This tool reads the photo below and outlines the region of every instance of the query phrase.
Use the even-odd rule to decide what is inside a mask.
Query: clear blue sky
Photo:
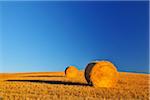
[[[1,36],[0,43],[0,50],[1,54],[0,61],[1,72],[20,72],[47,71],[63,71],[67,66],[72,65],[76,66],[80,69],[84,69],[89,62],[94,60],[107,59],[113,62],[117,67],[119,71],[147,72],[148,72],[149,62],[148,55],[149,57],[149,49],[148,45],[149,37],[148,38],[149,31],[148,6],[148,2],[130,2],[101,2],[103,1],[97,2],[80,2],[82,1],[76,2],[35,2],[29,1],[31,2],[1,2],[0,9],[1,10],[0,17]]]

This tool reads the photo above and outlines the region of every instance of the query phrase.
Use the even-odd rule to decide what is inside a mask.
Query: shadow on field
[[[5,80],[7,81],[11,82],[9,81],[14,82],[29,82],[42,83],[53,84],[57,84],[70,85],[76,85],[85,86],[89,86],[89,85],[85,83],[73,82],[69,82],[57,81],[53,81],[39,80]]]
[[[25,77],[66,77],[64,76],[60,76],[54,75],[56,76],[52,75],[54,76],[46,75],[39,75],[37,76],[22,76]]]

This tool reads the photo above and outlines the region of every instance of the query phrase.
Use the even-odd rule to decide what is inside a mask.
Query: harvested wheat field
[[[120,99],[135,100],[146,100],[150,99],[149,96],[149,79],[150,75],[148,74],[140,74],[123,72],[119,72],[118,80],[116,85],[115,87],[107,88],[97,88],[88,85],[84,77],[84,73],[85,72],[81,71],[79,73],[78,78],[73,79],[65,77],[65,72],[41,72],[25,73],[5,74],[0,74],[0,95],[1,99],[6,100],[99,100],[103,99],[108,100],[116,100]]]

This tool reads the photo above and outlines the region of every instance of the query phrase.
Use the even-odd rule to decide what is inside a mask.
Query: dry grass
[[[65,77],[64,78],[65,74],[64,72],[46,72],[44,73],[41,72],[37,73],[28,73],[8,74],[0,74],[0,97],[4,99],[5,100],[99,100],[103,99],[110,100],[122,99],[129,100],[146,100],[150,99],[149,96],[149,79],[150,75],[148,74],[139,74],[120,72],[119,74],[119,78],[116,87],[112,88],[95,88],[87,85],[87,83],[84,77],[84,72],[80,72],[79,75],[78,79],[69,79]]]

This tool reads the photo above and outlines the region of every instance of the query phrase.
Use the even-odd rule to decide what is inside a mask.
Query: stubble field
[[[139,74],[135,73],[119,72],[119,74],[118,81],[116,86],[112,88],[95,88],[91,86],[88,85],[84,77],[84,72],[80,70],[80,74],[76,79],[66,78],[64,72],[42,72],[24,73],[4,74],[0,74],[0,99],[5,100],[102,100],[116,100],[120,99],[127,100],[149,100],[150,85],[149,81],[150,75],[148,74]]]

